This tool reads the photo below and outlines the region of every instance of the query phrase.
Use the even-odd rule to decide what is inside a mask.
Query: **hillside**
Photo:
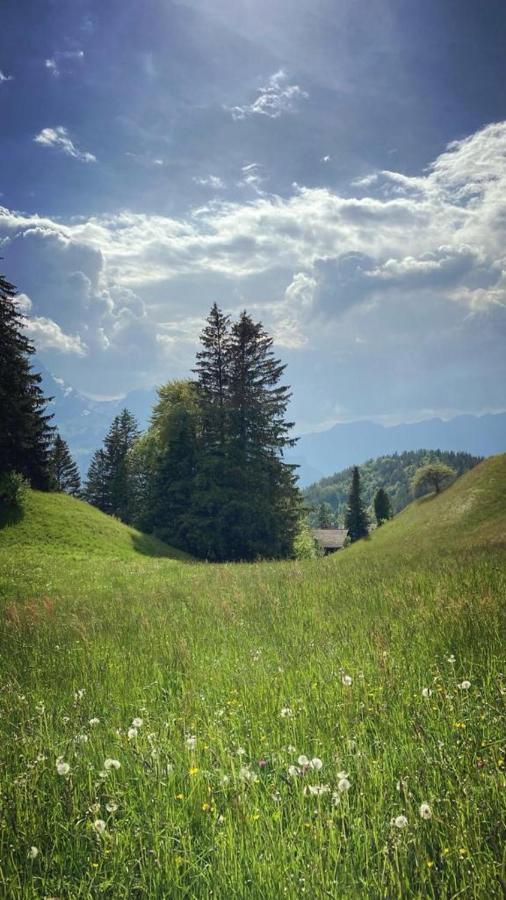
[[[29,548],[31,553],[67,555],[75,558],[110,557],[126,561],[135,559],[138,555],[176,559],[189,558],[183,553],[173,549],[155,538],[141,533],[112,517],[108,516],[86,503],[62,493],[45,493],[29,490],[25,497],[22,511],[14,514],[0,509],[0,551]]]
[[[0,762],[2,793],[0,895],[7,897],[209,898],[383,898],[500,897],[504,863],[506,796],[504,725],[506,604],[506,457],[486,459],[440,495],[418,499],[370,537],[328,558],[297,562],[211,565],[191,564],[161,555],[172,551],[68,497],[30,493],[23,517],[0,530]]]
[[[462,552],[469,554],[506,550],[506,453],[485,460],[457,480],[439,495],[431,494],[413,501],[394,519],[373,532],[369,538],[346,549],[341,559],[347,558],[347,565],[365,564],[386,554],[400,565],[413,565],[413,556],[419,565],[431,565],[440,557],[454,556]]]
[[[362,494],[363,500],[371,513],[374,496],[379,487],[383,487],[389,495],[394,514],[400,512],[412,499],[411,481],[416,470],[430,459],[436,459],[452,467],[460,476],[480,462],[480,458],[463,453],[421,449],[367,460],[360,467]],[[334,521],[338,524],[343,524],[351,480],[352,469],[348,468],[311,485],[303,491],[306,505],[312,509],[308,517],[313,528],[318,526],[318,514],[317,509],[321,503],[329,505]]]

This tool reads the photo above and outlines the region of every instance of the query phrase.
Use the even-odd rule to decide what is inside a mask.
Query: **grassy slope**
[[[146,556],[133,551],[123,526],[114,553],[89,535],[94,550],[58,546],[61,529],[29,506],[25,519],[0,534],[0,591],[5,611],[0,620],[0,860],[0,891],[10,897],[59,896],[77,898],[184,897],[311,898],[500,897],[506,843],[504,753],[506,586],[504,559],[506,464],[505,456],[487,461],[439,497],[419,501],[367,540],[325,560],[275,564],[208,566]],[[287,771],[301,753],[322,758],[323,770],[292,778]],[[352,785],[336,807],[330,801],[343,769]],[[331,787],[322,797],[304,796],[303,785],[319,783]],[[70,779],[57,776],[54,760],[62,754],[71,766]],[[100,777],[105,757],[121,760],[121,770]],[[145,720],[136,737],[129,741],[126,732],[135,715]],[[422,800],[431,803],[433,818],[423,821],[417,810]],[[92,828],[95,817],[107,821],[106,834],[99,839]],[[403,814],[409,819],[407,829],[392,828],[391,818]],[[26,858],[32,843],[42,851],[33,863]],[[350,688],[341,683],[343,670],[354,678]],[[196,735],[196,748],[187,749],[186,735]],[[457,688],[464,678],[472,683],[468,692]],[[116,813],[106,810],[110,799],[119,805]]]
[[[84,502],[63,494],[27,491],[23,512],[19,517],[0,512],[0,549],[29,547],[31,552],[38,550],[42,555],[55,552],[59,555],[69,555],[75,558],[95,556],[131,560],[138,553],[153,557],[188,558],[184,553],[175,550],[155,538],[142,534]]]

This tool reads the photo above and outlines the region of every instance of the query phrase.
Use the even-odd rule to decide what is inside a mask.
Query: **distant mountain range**
[[[436,418],[416,423],[384,426],[368,421],[361,421],[336,425],[325,431],[302,435],[295,448],[287,453],[286,459],[300,466],[298,473],[301,486],[306,486],[322,478],[373,458],[392,453],[423,448],[460,451],[465,451],[477,456],[486,456],[506,451],[506,413],[479,415],[462,415],[446,421]],[[129,392],[123,399],[98,401],[92,400],[54,376],[37,362],[36,368],[42,373],[45,393],[54,398],[50,407],[61,434],[67,441],[83,475],[86,473],[92,454],[101,445],[113,418],[125,406],[135,415],[142,430],[147,426],[156,397],[156,388]]]
[[[374,458],[394,453],[423,448],[451,451],[464,451],[476,456],[488,456],[506,451],[506,413],[478,415],[461,415],[446,421],[439,418],[433,418],[416,423],[385,426],[369,421],[361,421],[336,425],[326,431],[302,435],[296,446],[287,456],[291,462],[299,463],[299,484],[306,486],[327,476]]]

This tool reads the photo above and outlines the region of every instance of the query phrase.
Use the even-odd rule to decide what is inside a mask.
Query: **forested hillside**
[[[480,458],[464,453],[420,449],[381,457],[369,460],[360,467],[362,498],[371,513],[375,493],[382,486],[390,497],[393,513],[399,513],[413,498],[411,482],[416,470],[430,460],[437,460],[450,466],[460,475],[472,468],[480,462]],[[329,504],[334,524],[343,524],[352,475],[352,467],[343,471],[323,479],[304,490],[305,505],[310,508],[309,517],[311,525],[318,526],[318,509],[321,504]]]

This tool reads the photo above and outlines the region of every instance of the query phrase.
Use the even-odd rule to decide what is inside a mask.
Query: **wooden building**
[[[323,551],[325,555],[336,552],[344,547],[349,530],[342,528],[327,528],[325,529],[312,529],[311,532],[314,539],[319,545]]]

